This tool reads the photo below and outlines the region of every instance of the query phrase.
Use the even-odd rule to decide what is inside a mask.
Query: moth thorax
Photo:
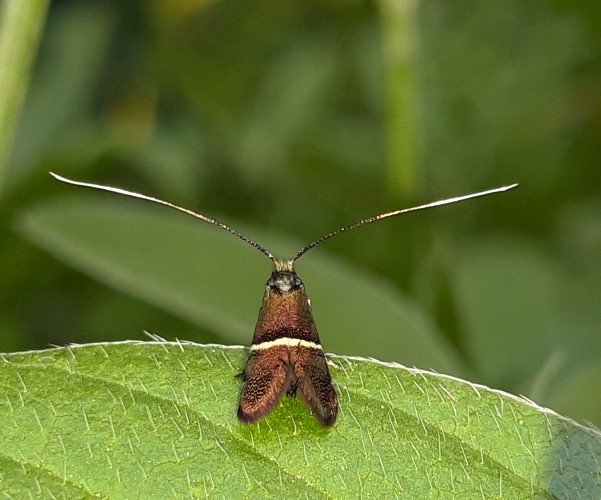
[[[303,284],[294,271],[274,271],[267,283],[267,288],[273,291],[277,291],[281,293],[286,293],[299,288],[303,288]]]

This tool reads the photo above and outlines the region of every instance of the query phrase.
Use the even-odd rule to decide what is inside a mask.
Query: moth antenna
[[[258,250],[273,262],[278,260],[271,252],[259,244],[222,222],[204,215],[163,200],[135,192],[125,190],[120,188],[90,183],[75,181],[50,172],[50,175],[59,181],[72,185],[96,189],[114,193],[126,196],[145,200],[172,208],[208,223],[216,226],[232,234]]]
[[[308,251],[330,239],[340,233],[348,231],[380,220],[410,212],[427,209],[459,202],[475,198],[503,192],[510,190],[518,186],[518,183],[510,185],[488,190],[452,198],[441,200],[418,206],[385,213],[371,217],[341,228],[326,235],[310,243],[298,251],[291,260],[293,263]]]

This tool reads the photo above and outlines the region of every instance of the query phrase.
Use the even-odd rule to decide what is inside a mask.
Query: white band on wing
[[[263,350],[278,346],[295,347],[302,347],[314,349],[319,350],[323,350],[320,344],[305,340],[285,337],[274,340],[264,342],[257,344],[253,344],[250,349],[250,351]]]

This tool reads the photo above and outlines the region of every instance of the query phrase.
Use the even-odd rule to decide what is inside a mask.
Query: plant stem
[[[388,134],[387,171],[391,191],[396,195],[412,195],[418,186],[418,150],[417,115],[416,111],[417,99],[415,80],[415,68],[417,29],[417,0],[380,0],[380,6],[382,23],[383,53],[386,93],[386,108],[388,123],[387,130]]]

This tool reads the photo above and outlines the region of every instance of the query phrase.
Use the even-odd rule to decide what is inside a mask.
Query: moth
[[[51,173],[55,179],[68,184],[106,191],[167,206],[225,230],[255,248],[273,262],[273,270],[267,282],[246,365],[242,373],[242,385],[237,413],[238,420],[244,424],[254,423],[269,414],[277,405],[284,395],[299,397],[322,426],[326,428],[333,426],[337,416],[338,404],[336,392],[333,386],[326,359],[312,314],[310,302],[303,283],[296,273],[294,267],[296,261],[310,250],[339,234],[374,222],[406,213],[450,204],[506,191],[518,186],[515,184],[376,215],[329,233],[303,247],[292,258],[280,259],[264,247],[227,225],[215,219],[157,198],[115,187],[76,181]]]

